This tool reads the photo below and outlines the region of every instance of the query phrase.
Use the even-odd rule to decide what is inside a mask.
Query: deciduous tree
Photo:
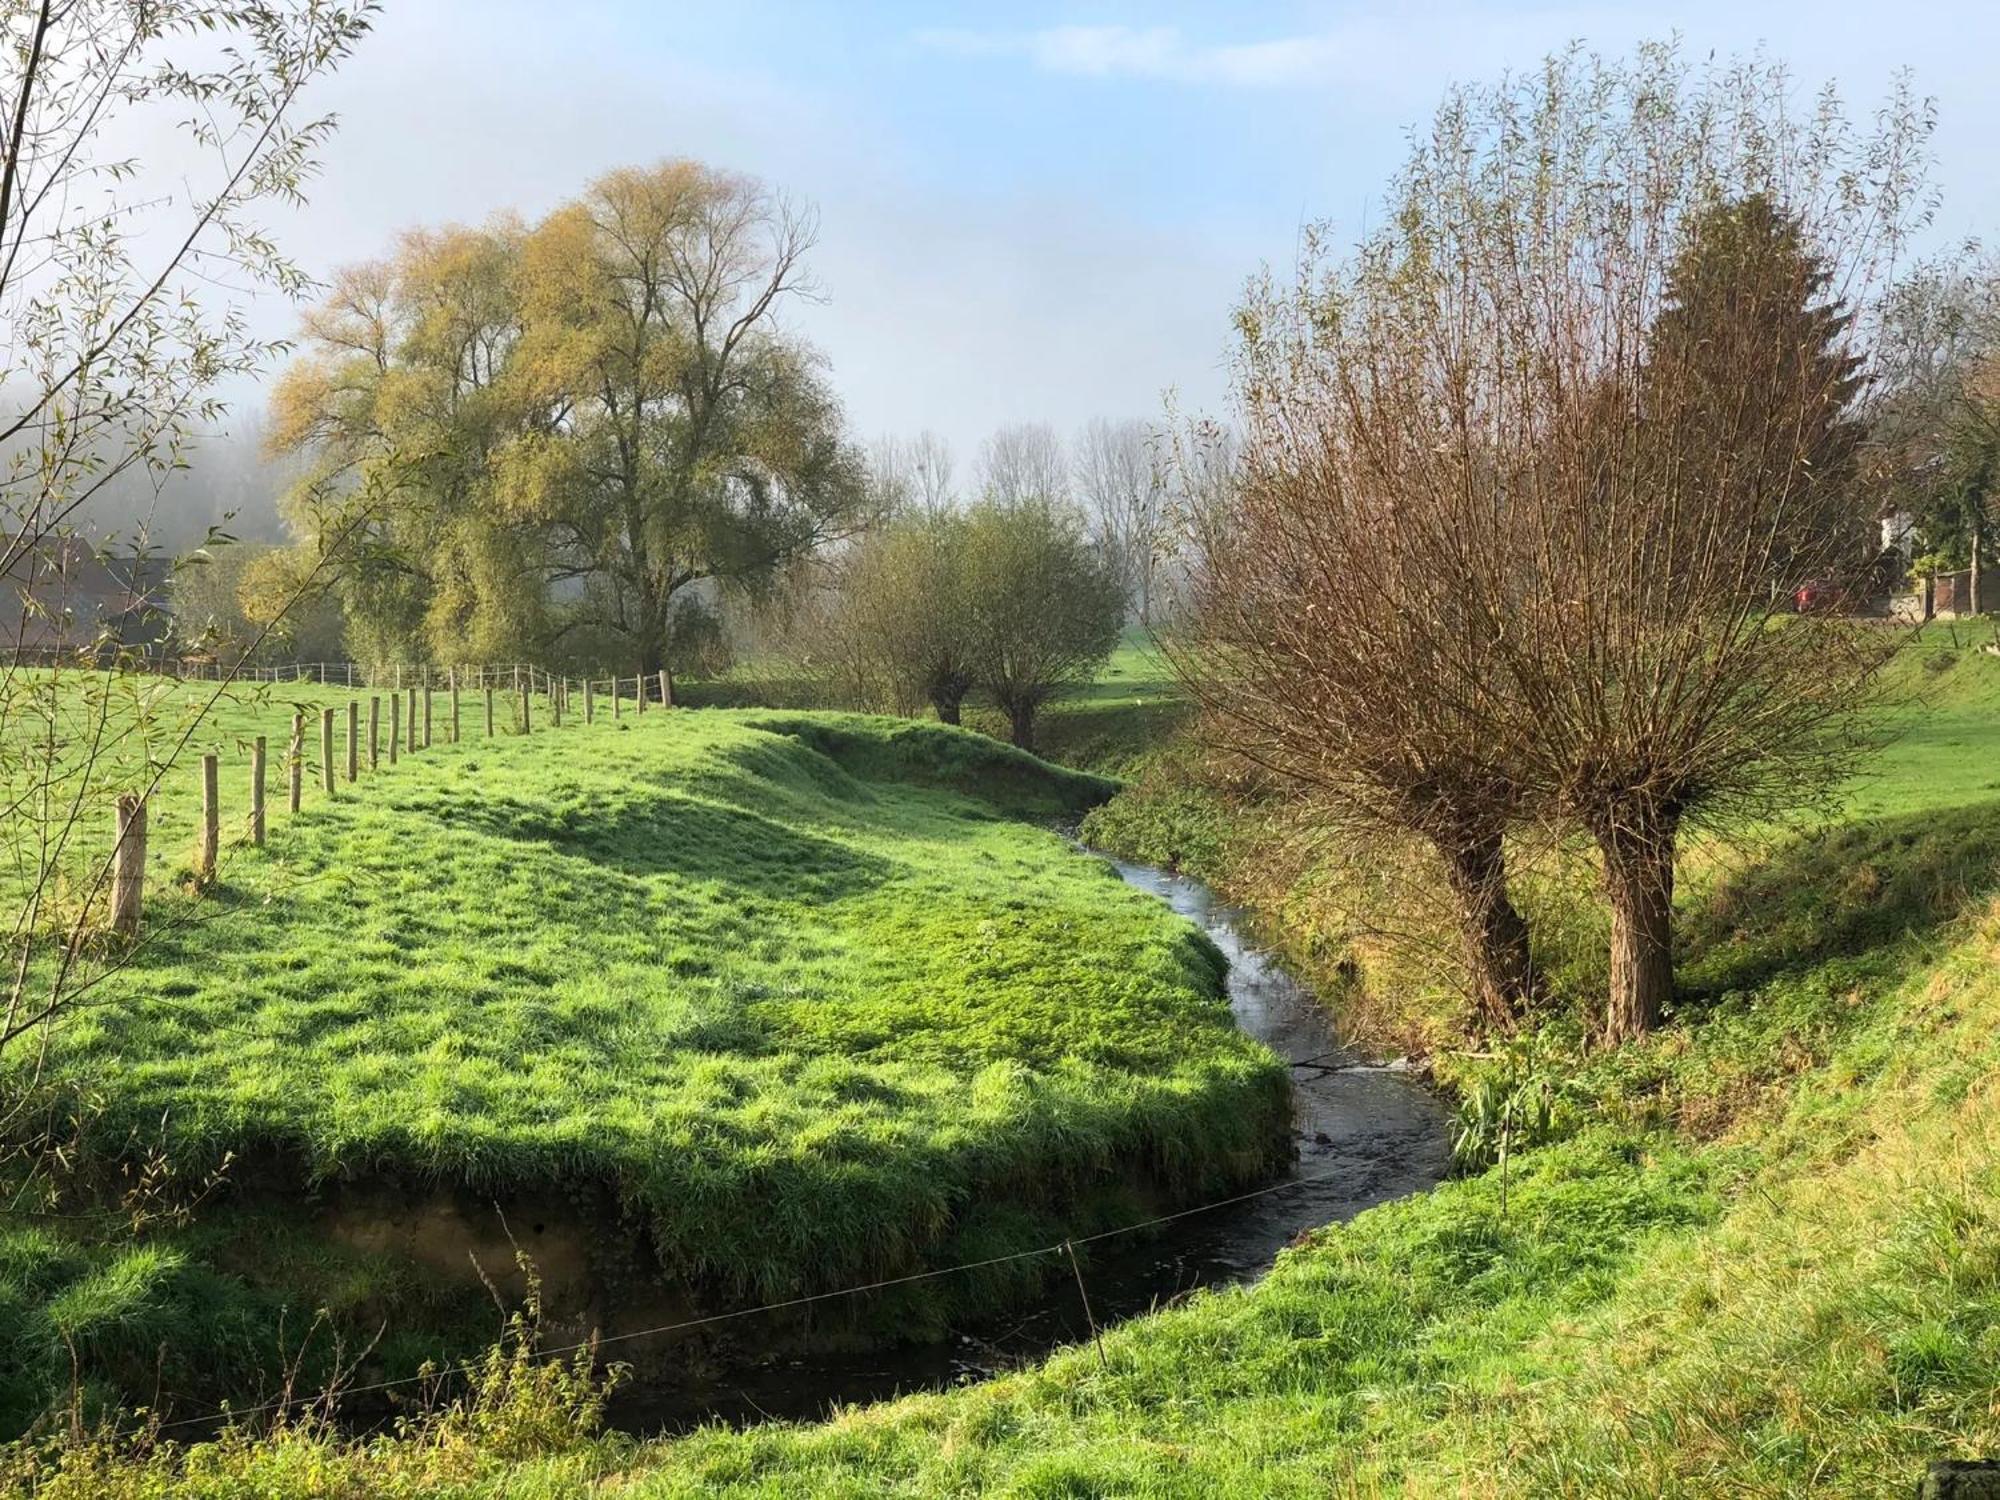
[[[964,525],[964,586],[973,678],[1008,718],[1013,743],[1033,750],[1038,713],[1057,694],[1093,679],[1118,641],[1127,605],[1122,580],[1092,542],[1079,512],[1052,499],[1028,498],[1012,502],[988,498],[970,509]]]

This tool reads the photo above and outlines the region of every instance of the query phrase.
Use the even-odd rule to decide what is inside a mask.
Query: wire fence
[[[539,1357],[551,1360],[589,1350],[721,1324],[1039,1258],[1066,1257],[1075,1266],[1075,1248],[1133,1234],[1231,1206],[1339,1178],[1343,1173],[1299,1175],[1212,1201],[1097,1232],[1067,1238],[1035,1248],[784,1299],[747,1308],[732,1309],[652,1327],[584,1339],[535,1351]],[[242,1407],[225,1406],[197,1415],[156,1423],[157,1430],[164,1431],[226,1422],[319,1403],[323,1398],[289,1397]],[[343,1387],[331,1394],[343,1399],[467,1375],[469,1367],[459,1366]],[[1084,1308],[1094,1336],[1097,1330],[1086,1297]]]
[[[345,660],[300,661],[260,665],[245,660],[225,661],[208,654],[167,652],[142,646],[103,651],[59,645],[17,644],[5,650],[14,665],[28,667],[84,667],[214,683],[298,684],[364,690],[405,690],[411,686],[441,686],[449,680],[466,689],[502,688],[544,693],[561,682],[612,698],[625,697],[665,706],[673,705],[673,676],[665,670],[601,677],[567,674],[533,662],[404,663]]]
[[[467,736],[465,697],[473,697],[473,721],[487,739],[598,722],[673,704],[668,672],[602,679],[568,678],[527,663],[447,668],[384,666],[321,662],[260,670],[281,675],[252,680],[218,667],[222,682],[257,680],[347,690],[352,694],[343,705],[319,705],[316,726],[304,705],[294,709],[280,761],[288,810],[295,815],[304,808],[308,783],[316,782],[325,798],[336,798],[382,766],[430,749],[439,737],[453,745]],[[125,938],[137,937],[142,915],[148,855],[149,792],[116,798],[110,867],[108,927]],[[196,890],[206,889],[217,875],[222,829],[220,755],[213,752],[200,756],[200,811],[193,862]],[[270,736],[260,734],[246,740],[249,757],[248,811],[241,824],[252,847],[265,844],[269,825]],[[318,755],[309,753],[316,729]]]

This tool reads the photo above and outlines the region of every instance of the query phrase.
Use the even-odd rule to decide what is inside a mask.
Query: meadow
[[[2000,1431],[2000,904],[1994,901],[2000,846],[2000,661],[1939,631],[1902,664],[1905,730],[1844,793],[1827,821],[1758,843],[1758,858],[1705,867],[1683,898],[1680,935],[1686,984],[1672,1024],[1640,1044],[1593,1050],[1560,1014],[1500,1053],[1435,1059],[1468,1100],[1484,1085],[1547,1088],[1554,1096],[1541,1139],[1438,1188],[1312,1235],[1257,1286],[1204,1294],[1106,1333],[1103,1360],[1087,1346],[977,1387],[846,1411],[830,1421],[648,1442],[592,1432],[588,1406],[552,1380],[495,1382],[412,1440],[357,1444],[309,1428],[199,1451],[84,1449],[39,1472],[51,1495],[411,1494],[503,1497],[932,1494],[1203,1496],[1219,1494],[1856,1495],[1908,1492],[1930,1459],[1992,1452]]]
[[[105,979],[57,1031],[45,1083],[89,1158],[116,1163],[157,1151],[183,1183],[223,1174],[186,1237],[164,1232],[107,1260],[36,1220],[0,1249],[0,1304],[46,1312],[17,1361],[44,1371],[66,1334],[61,1307],[99,1299],[96,1328],[196,1297],[195,1275],[245,1205],[314,1204],[352,1186],[412,1199],[446,1189],[477,1205],[539,1195],[567,1203],[589,1236],[643,1249],[652,1279],[708,1307],[766,1300],[1023,1248],[1265,1175],[1283,1152],[1286,1092],[1280,1062],[1237,1032],[1221,992],[1221,958],[1179,919],[1035,822],[1075,814],[1111,788],[963,731],[855,717],[660,711],[434,747],[274,820],[266,848],[233,845],[204,895],[162,881],[136,961]],[[284,1271],[296,1313],[335,1301],[309,1242],[259,1257],[254,1213],[220,1255],[252,1287]],[[952,1309],[1017,1294],[1032,1266],[874,1308],[912,1333]]]

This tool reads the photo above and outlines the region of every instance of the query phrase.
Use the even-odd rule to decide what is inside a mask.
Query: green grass
[[[78,1109],[87,1155],[112,1159],[160,1144],[184,1181],[229,1161],[247,1199],[349,1182],[494,1197],[565,1194],[609,1234],[642,1234],[665,1282],[715,1303],[780,1297],[1033,1245],[1117,1214],[1243,1183],[1268,1170],[1284,1134],[1283,1068],[1235,1029],[1221,991],[1221,959],[1189,926],[1026,817],[1071,815],[1112,788],[961,731],[848,716],[688,711],[436,747],[276,822],[267,849],[232,848],[207,895],[156,894],[138,961],[100,984],[58,1030],[46,1076]],[[974,1291],[954,1282],[934,1301],[962,1307]],[[895,1317],[922,1327],[922,1308],[906,1302]]]
[[[23,673],[14,680],[3,732],[11,737],[7,755],[0,757],[0,786],[10,803],[53,770],[51,811],[76,806],[79,820],[56,864],[70,889],[93,878],[112,843],[111,799],[120,792],[148,790],[149,880],[174,884],[190,870],[200,811],[200,757],[217,754],[225,840],[233,840],[247,831],[251,745],[261,735],[267,742],[267,803],[272,824],[286,817],[286,756],[293,712],[304,712],[304,800],[321,799],[320,710],[336,708],[336,765],[344,769],[346,703],[358,702],[365,737],[368,692],[307,683],[222,685],[144,675],[119,675],[66,671],[60,677]],[[13,893],[27,888],[40,868],[40,854],[25,839],[40,826],[24,819],[8,821],[9,838],[0,848],[0,881]],[[381,715],[385,757],[392,692],[384,691]],[[438,694],[433,734],[442,733],[447,700]]]
[[[1756,859],[1724,862],[1695,849],[1679,921],[1684,988],[1671,1025],[1641,1045],[1593,1050],[1567,1013],[1506,1054],[1450,1062],[1467,1086],[1514,1066],[1538,1071],[1561,1096],[1550,1138],[1489,1169],[1311,1236],[1256,1287],[1212,1292],[1106,1334],[1103,1364],[1088,1346],[970,1389],[851,1410],[828,1422],[639,1443],[571,1427],[516,1442],[507,1412],[539,1409],[518,1397],[444,1419],[426,1440],[357,1445],[320,1433],[138,1459],[118,1448],[72,1452],[51,1496],[417,1495],[618,1497],[1004,1494],[1018,1496],[1400,1495],[1763,1496],[1907,1494],[1930,1458],[1991,1453],[2000,1443],[2000,842],[2000,801],[1987,786],[2000,744],[2000,661],[1929,638],[1896,672],[1925,698],[1898,710],[1908,731],[1845,791],[1833,822],[1761,840]],[[1183,786],[1147,782],[1123,827],[1182,842],[1207,827],[1219,867],[1257,857],[1256,843]]]

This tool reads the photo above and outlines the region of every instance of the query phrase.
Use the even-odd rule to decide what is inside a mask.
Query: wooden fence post
[[[322,778],[324,789],[330,796],[336,788],[336,772],[334,756],[334,728],[335,710],[329,706],[321,709],[320,736],[320,748],[322,767]]]
[[[523,689],[520,695],[520,715],[521,733],[526,734],[530,733],[532,728],[531,715],[531,694]]]
[[[635,683],[637,702],[637,713],[643,716],[647,708],[647,689],[644,674],[640,673],[635,679]]]
[[[250,827],[253,845],[262,846],[266,843],[266,790],[267,744],[265,736],[259,735],[254,742],[252,755]]]
[[[218,757],[213,753],[201,756],[201,818],[195,860],[195,876],[199,884],[206,886],[215,879],[219,842]]]
[[[669,708],[673,706],[671,691],[671,681],[668,669],[662,667],[658,672],[658,678],[662,708]]]
[[[295,711],[292,720],[292,729],[289,747],[289,808],[292,813],[297,813],[302,805],[304,715],[302,711]]]
[[[379,695],[372,695],[369,702],[368,727],[368,761],[370,772],[378,770],[380,759],[380,718],[381,700]]]
[[[422,706],[423,725],[422,730],[422,748],[430,748],[433,742],[433,707],[434,693],[428,681],[428,669],[426,669],[426,681],[423,689]]]
[[[618,677],[611,678],[612,710],[614,722],[618,721],[622,716],[622,700],[619,690],[620,685]]]
[[[456,745],[460,739],[460,696],[457,668],[450,670],[449,681],[450,705],[450,741]]]
[[[408,698],[406,720],[406,750],[413,755],[419,748],[418,689],[413,684],[408,690]]]
[[[489,684],[485,689],[485,732],[488,739],[493,738],[495,731],[495,689]]]
[[[549,685],[549,692],[551,708],[551,724],[553,728],[560,729],[562,722],[563,704],[562,685],[551,678]]]
[[[117,797],[115,809],[116,838],[111,891],[111,919],[113,931],[126,938],[135,938],[138,932],[142,905],[147,836],[147,804],[144,795],[128,792]]]
[[[388,759],[391,766],[397,764],[402,736],[401,716],[403,699],[400,690],[390,697],[390,730],[388,740]]]
[[[346,706],[346,780],[351,783],[357,782],[359,773],[359,701],[350,698]]]
[[[594,705],[592,685],[590,680],[586,679],[583,684],[584,719],[587,726],[594,723]]]

